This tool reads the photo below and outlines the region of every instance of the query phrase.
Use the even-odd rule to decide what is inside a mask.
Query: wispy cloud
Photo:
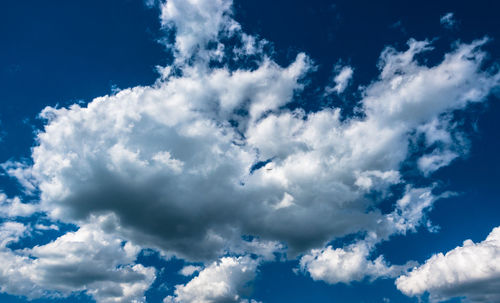
[[[452,12],[450,12],[444,15],[440,18],[440,22],[445,28],[450,29],[454,28],[457,24],[457,22]]]

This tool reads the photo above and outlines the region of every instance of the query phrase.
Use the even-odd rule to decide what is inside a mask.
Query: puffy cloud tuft
[[[403,266],[389,265],[384,259],[382,255],[373,260],[369,260],[370,252],[372,248],[368,241],[360,241],[345,248],[339,248],[333,249],[331,245],[321,249],[315,249],[300,259],[300,268],[309,273],[313,280],[321,280],[330,284],[343,283],[349,283],[353,281],[361,281],[367,278],[373,280],[379,278],[390,278],[398,276],[407,269],[409,265]]]
[[[20,197],[8,198],[5,193],[0,192],[0,217],[11,217],[9,218],[17,217],[28,217],[32,215],[39,210],[38,205],[34,204],[26,203],[21,202]]]
[[[188,59],[198,51],[205,48],[209,42],[215,42],[220,32],[232,32],[239,29],[239,25],[229,16],[232,0],[169,0],[161,4],[161,19],[162,25],[175,30],[175,47],[178,60],[184,60]]]
[[[247,257],[225,257],[213,263],[201,271],[198,275],[185,285],[177,285],[173,296],[169,296],[164,299],[164,303],[204,303],[227,302],[249,302],[245,297],[249,290],[249,283],[255,278],[258,261]]]
[[[344,67],[338,65],[334,68],[337,72],[337,73],[333,80],[335,85],[332,87],[330,86],[325,89],[325,93],[328,94],[334,93],[339,94],[343,93],[349,84],[352,78],[353,74],[354,71],[352,67],[348,66],[344,66]]]

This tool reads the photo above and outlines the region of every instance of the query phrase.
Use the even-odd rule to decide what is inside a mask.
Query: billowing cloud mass
[[[371,252],[378,243],[389,239],[391,235],[415,231],[419,225],[431,226],[424,215],[436,200],[448,195],[433,195],[433,186],[419,187],[411,184],[400,170],[404,161],[410,161],[424,178],[468,151],[464,135],[454,122],[453,113],[467,108],[468,104],[483,101],[499,83],[500,74],[483,68],[485,53],[480,49],[487,39],[458,44],[434,66],[421,65],[415,58],[433,50],[430,42],[410,39],[404,51],[388,47],[382,52],[378,65],[381,74],[362,90],[355,116],[346,116],[340,108],[326,108],[314,112],[286,107],[304,88],[305,80],[314,69],[308,55],[300,53],[286,66],[277,65],[259,46],[263,42],[242,32],[240,25],[231,18],[231,0],[171,0],[161,4],[161,20],[164,28],[175,31],[174,64],[164,69],[155,85],[125,89],[113,95],[96,98],[84,106],[75,104],[67,108],[46,107],[40,115],[45,121],[44,129],[38,133],[30,164],[11,162],[3,166],[30,191],[40,193],[37,209],[52,220],[76,224],[80,229],[64,235],[49,244],[14,252],[3,246],[2,279],[2,291],[36,298],[50,292],[68,293],[82,289],[100,302],[139,302],[154,278],[154,270],[134,263],[140,248],[156,249],[163,255],[209,264],[188,284],[176,286],[174,295],[166,298],[164,302],[237,302],[243,300],[242,292],[255,275],[260,260],[273,260],[273,252],[285,252],[290,259],[302,255],[299,266],[314,279],[334,283],[394,276],[406,270],[407,265],[389,265],[381,255],[372,259]],[[407,186],[390,214],[377,208],[381,198],[396,184]],[[237,60],[251,53],[256,66],[236,68],[209,64],[214,61]],[[353,69],[345,66],[335,79],[335,92],[342,93],[352,75]],[[10,203],[16,208],[0,211],[8,216],[31,213],[19,201],[2,199],[1,204]],[[357,235],[356,243],[336,249],[327,243],[345,235]],[[228,37],[237,38],[236,46],[225,45],[220,41]],[[191,268],[184,273],[189,276],[199,270]],[[14,272],[18,278],[8,280],[9,272]]]
[[[381,78],[366,88],[360,105],[365,117],[342,120],[340,109],[327,109],[311,113],[283,108],[301,87],[300,80],[308,71],[308,60],[302,53],[286,69],[265,58],[257,69],[231,71],[226,68],[203,70],[198,66],[185,66],[183,76],[173,76],[150,87],[138,87],[124,90],[115,95],[97,98],[85,107],[77,105],[59,109],[48,107],[41,114],[48,122],[37,138],[39,144],[33,150],[33,165],[28,168],[32,181],[41,192],[41,206],[54,218],[82,223],[91,215],[114,214],[118,223],[117,233],[141,245],[194,260],[213,259],[241,240],[240,235],[253,235],[261,239],[285,242],[293,254],[322,245],[335,237],[370,229],[384,217],[378,210],[368,211],[373,202],[363,197],[369,190],[380,190],[400,181],[396,176],[402,162],[407,158],[410,138],[421,127],[432,123],[441,114],[465,107],[467,103],[481,101],[497,83],[498,75],[491,75],[479,69],[484,55],[479,49],[484,40],[460,45],[435,67],[420,66],[413,58],[416,54],[430,49],[429,43],[411,40],[407,51],[385,50],[381,58]],[[435,142],[431,154],[448,152],[447,143]],[[258,161],[271,161],[259,169],[250,170]],[[440,165],[426,165],[424,171],[427,175]],[[422,134],[432,136],[434,129],[428,126]]]
[[[463,246],[457,247],[445,254],[441,253],[434,255],[422,265],[413,269],[409,274],[399,277],[396,281],[397,288],[407,295],[412,296],[421,295],[428,291],[432,302],[444,301],[454,297],[465,297],[472,302],[500,302],[500,226],[492,230],[485,240],[479,243],[475,243],[470,240],[464,241]]]

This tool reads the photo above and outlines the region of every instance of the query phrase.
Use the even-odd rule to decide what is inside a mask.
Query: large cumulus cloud
[[[290,66],[284,68],[264,58],[259,68],[252,70],[204,69],[198,65],[186,66],[181,76],[173,76],[150,87],[138,87],[121,91],[115,95],[97,98],[84,107],[77,105],[59,109],[48,107],[41,114],[48,122],[37,138],[38,145],[33,150],[33,165],[28,168],[30,179],[41,192],[41,205],[55,218],[78,222],[92,215],[111,213],[116,216],[122,234],[143,244],[194,259],[215,257],[241,235],[248,234],[271,240],[284,241],[293,252],[319,245],[335,237],[366,229],[383,216],[377,211],[368,211],[373,202],[363,197],[375,185],[383,189],[400,180],[382,177],[396,174],[408,154],[409,140],[418,127],[431,123],[441,114],[466,107],[467,103],[481,101],[498,82],[498,76],[479,70],[484,54],[478,49],[485,40],[460,45],[435,67],[420,66],[414,59],[415,55],[430,48],[429,43],[410,40],[408,50],[401,53],[389,48],[381,54],[381,76],[366,88],[359,107],[364,117],[341,119],[341,109],[329,108],[317,112],[291,111],[282,107],[291,100],[309,66],[307,58],[301,53]],[[265,167],[251,171],[253,164],[270,159]]]
[[[138,87],[96,99],[84,107],[75,104],[69,108],[46,108],[41,115],[48,120],[44,130],[37,137],[38,144],[33,151],[33,165],[29,168],[31,179],[41,191],[41,205],[55,218],[79,222],[92,215],[113,213],[120,226],[120,233],[141,244],[193,259],[214,258],[245,234],[286,243],[292,251],[300,251],[320,245],[335,237],[368,229],[383,217],[378,210],[367,211],[374,204],[363,195],[374,187],[385,188],[400,180],[383,176],[394,176],[408,155],[409,139],[418,127],[432,122],[441,114],[465,107],[468,102],[482,101],[497,82],[498,76],[480,71],[483,53],[477,49],[484,41],[461,45],[435,67],[419,66],[412,57],[429,47],[426,42],[409,41],[409,50],[402,52],[387,49],[382,56],[381,77],[366,88],[361,107],[364,117],[341,120],[341,109],[327,109],[311,113],[281,107],[291,100],[295,90],[300,89],[300,79],[308,69],[307,59],[301,54],[289,67],[283,68],[265,59],[259,69],[230,71],[223,68],[203,72],[198,67],[187,67],[183,76],[173,76],[150,87]],[[251,171],[252,164],[270,159],[265,167]]]

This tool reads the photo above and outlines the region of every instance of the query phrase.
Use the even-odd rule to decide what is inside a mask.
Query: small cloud
[[[392,29],[399,31],[403,34],[406,35],[407,33],[406,29],[403,25],[401,20],[398,20],[398,21],[390,25],[389,28]]]
[[[440,18],[440,23],[447,29],[451,29],[455,27],[457,23],[452,12],[449,12]]]
[[[198,272],[202,270],[202,267],[200,266],[188,265],[184,267],[179,271],[179,275],[180,274],[187,277],[190,276],[194,275],[197,271]]]
[[[398,28],[402,27],[402,25],[401,20],[398,20],[398,21],[394,23],[391,25],[390,24],[390,28]]]
[[[334,69],[336,75],[333,80],[333,81],[335,85],[333,86],[329,86],[325,88],[325,95],[329,95],[333,93],[340,94],[344,92],[348,85],[349,85],[352,78],[353,74],[354,71],[352,67],[348,66],[342,66],[339,64],[337,64]]]
[[[144,3],[147,7],[152,8],[158,5],[159,5],[160,2],[157,0],[144,0]]]
[[[58,231],[59,229],[59,227],[57,225],[53,224],[49,225],[37,224],[35,225],[35,229],[40,230],[45,230],[43,231],[50,230],[54,230]]]

